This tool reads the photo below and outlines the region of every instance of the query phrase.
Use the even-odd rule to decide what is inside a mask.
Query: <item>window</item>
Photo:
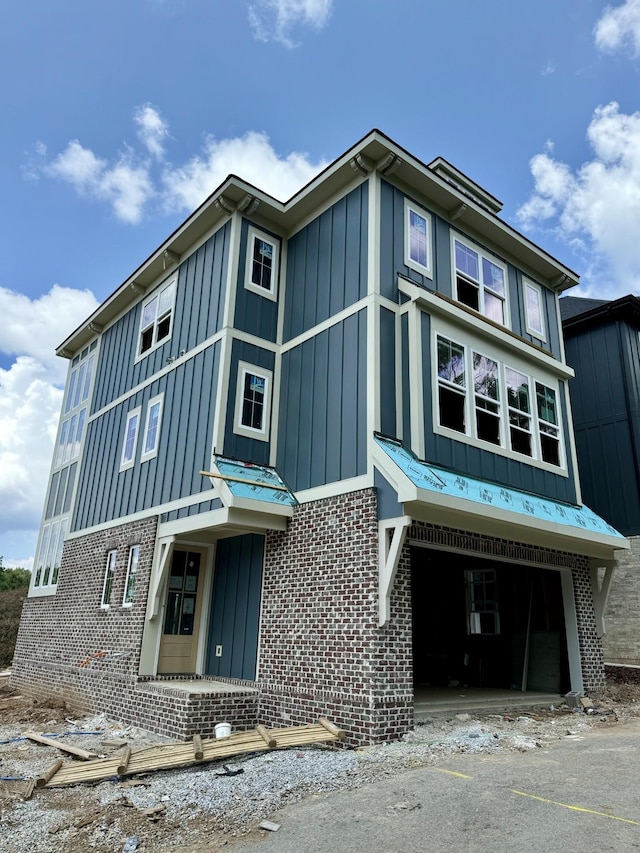
[[[90,347],[85,348],[81,354],[73,359],[67,390],[63,406],[63,416],[53,462],[54,468],[65,464],[79,456],[81,448],[87,414],[87,407],[86,403],[89,398],[96,356],[93,352],[98,342],[94,341]]]
[[[125,426],[125,432],[121,456],[120,471],[133,466],[135,459],[138,429],[140,420],[141,410],[139,406],[137,408],[128,413]]]
[[[270,412],[270,400],[272,375],[270,371],[264,370],[239,361],[234,431],[238,434],[268,442]]]
[[[483,252],[473,244],[465,242],[460,237],[453,237],[453,259],[455,274],[454,294],[458,301],[480,313],[489,319],[501,325],[507,325],[506,290],[506,266],[495,257]]]
[[[405,200],[405,264],[412,269],[430,278],[432,277],[431,223],[431,217],[427,212]]]
[[[108,608],[110,604],[111,595],[115,571],[117,554],[117,550],[110,550],[107,555],[106,566],[103,587],[101,606],[103,608]]]
[[[531,335],[541,340],[545,340],[545,332],[543,310],[543,296],[541,288],[531,282],[523,280],[524,295],[525,321],[526,331]]]
[[[278,243],[266,234],[250,226],[248,230],[245,281],[246,288],[269,298],[276,300],[278,269]]]
[[[142,447],[141,462],[146,461],[156,456],[158,447],[163,400],[162,394],[151,399],[148,404],[146,418]]]
[[[142,306],[142,311],[138,355],[142,355],[152,350],[170,337],[172,326],[172,320],[176,289],[176,279],[174,278],[157,290]]]
[[[468,619],[467,630],[468,634],[487,634],[496,635],[500,633],[500,622],[498,608],[496,571],[492,569],[483,569],[481,570],[465,570],[465,581],[467,596],[467,613]]]
[[[136,579],[139,563],[139,559],[140,545],[130,547],[123,599],[123,606],[127,607],[131,606],[134,598]]]
[[[68,517],[64,517],[43,527],[38,553],[34,565],[35,570],[33,580],[32,589],[54,591],[53,588],[57,585],[68,521]]]
[[[556,390],[525,372],[442,334],[435,334],[435,385],[437,392],[434,428],[457,433],[468,437],[481,446],[492,445],[515,457],[525,456],[558,468],[564,465],[561,445],[559,416]]]

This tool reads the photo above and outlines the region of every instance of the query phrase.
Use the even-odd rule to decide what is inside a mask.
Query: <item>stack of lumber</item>
[[[346,734],[327,720],[321,717],[318,724],[267,730],[263,725],[254,730],[237,733],[221,739],[204,739],[196,734],[192,742],[156,746],[134,752],[127,746],[115,756],[76,764],[62,765],[58,763],[51,775],[45,775],[37,781],[38,787],[56,787],[88,782],[95,782],[121,776],[127,776],[159,770],[176,768],[223,759],[238,755],[280,748],[295,747],[316,743],[343,740]]]

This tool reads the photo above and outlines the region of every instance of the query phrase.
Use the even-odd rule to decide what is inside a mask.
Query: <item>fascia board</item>
[[[488,516],[485,508],[460,498],[418,489],[416,501],[408,501],[402,506],[405,512],[415,518],[449,526],[459,525],[463,529],[511,540],[516,539],[526,544],[537,545],[587,556],[612,558],[614,550],[628,550],[631,546],[627,539],[609,536],[564,525],[535,518],[529,518],[494,507]]]
[[[391,458],[374,442],[372,448],[373,464],[395,490],[398,496],[398,502],[402,504],[417,501],[419,490],[411,480]]]

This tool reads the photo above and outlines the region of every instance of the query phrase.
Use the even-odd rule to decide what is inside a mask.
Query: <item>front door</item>
[[[157,670],[158,674],[195,674],[198,647],[203,577],[201,566],[203,562],[203,553],[198,551],[182,551],[174,550],[167,587],[164,615],[163,633],[161,638]]]

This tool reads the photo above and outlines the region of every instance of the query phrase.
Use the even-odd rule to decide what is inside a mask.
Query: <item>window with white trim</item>
[[[65,537],[68,525],[68,517],[63,517],[43,526],[37,556],[34,562],[34,572],[32,584],[32,589],[40,592],[47,591],[54,591],[57,584],[61,562]]]
[[[54,468],[66,464],[79,456],[87,415],[87,403],[90,393],[96,357],[94,352],[98,341],[94,341],[74,358],[64,401],[62,419],[53,464]]]
[[[241,435],[259,440],[268,441],[269,433],[272,372],[243,362],[238,363],[238,372],[234,426],[234,432]]]
[[[124,470],[134,465],[137,441],[141,412],[141,408],[137,407],[127,414],[120,464],[120,470]]]
[[[431,216],[424,210],[405,199],[405,265],[427,277],[432,278],[432,239]]]
[[[163,402],[163,393],[149,400],[147,408],[145,426],[142,445],[141,462],[144,462],[156,456],[158,448]]]
[[[175,277],[158,288],[142,305],[138,352],[139,357],[151,351],[168,340],[171,334],[177,281]]]
[[[277,295],[278,261],[279,254],[277,241],[265,233],[258,230],[252,226],[248,227],[245,279],[245,287],[254,292],[271,299],[275,300]]]
[[[139,563],[140,545],[135,545],[130,548],[129,553],[127,571],[124,590],[123,601],[123,607],[131,607],[134,599],[136,580]]]
[[[435,384],[437,391],[435,410],[435,430],[447,434],[454,432],[468,437],[482,446],[492,445],[517,458],[527,457],[557,468],[564,466],[556,389],[530,374],[529,370],[519,369],[488,355],[479,348],[457,341],[445,334],[437,333],[435,337]]]
[[[525,326],[528,333],[540,340],[545,340],[545,330],[543,306],[543,294],[541,288],[537,285],[525,279],[524,278],[523,282],[525,317]]]
[[[107,555],[101,603],[101,608],[106,609],[110,606],[111,596],[116,565],[117,554],[117,550],[110,550]]]
[[[458,301],[497,323],[508,327],[507,292],[507,272],[506,265],[496,257],[458,235],[452,235],[452,246],[454,277],[453,295]]]

